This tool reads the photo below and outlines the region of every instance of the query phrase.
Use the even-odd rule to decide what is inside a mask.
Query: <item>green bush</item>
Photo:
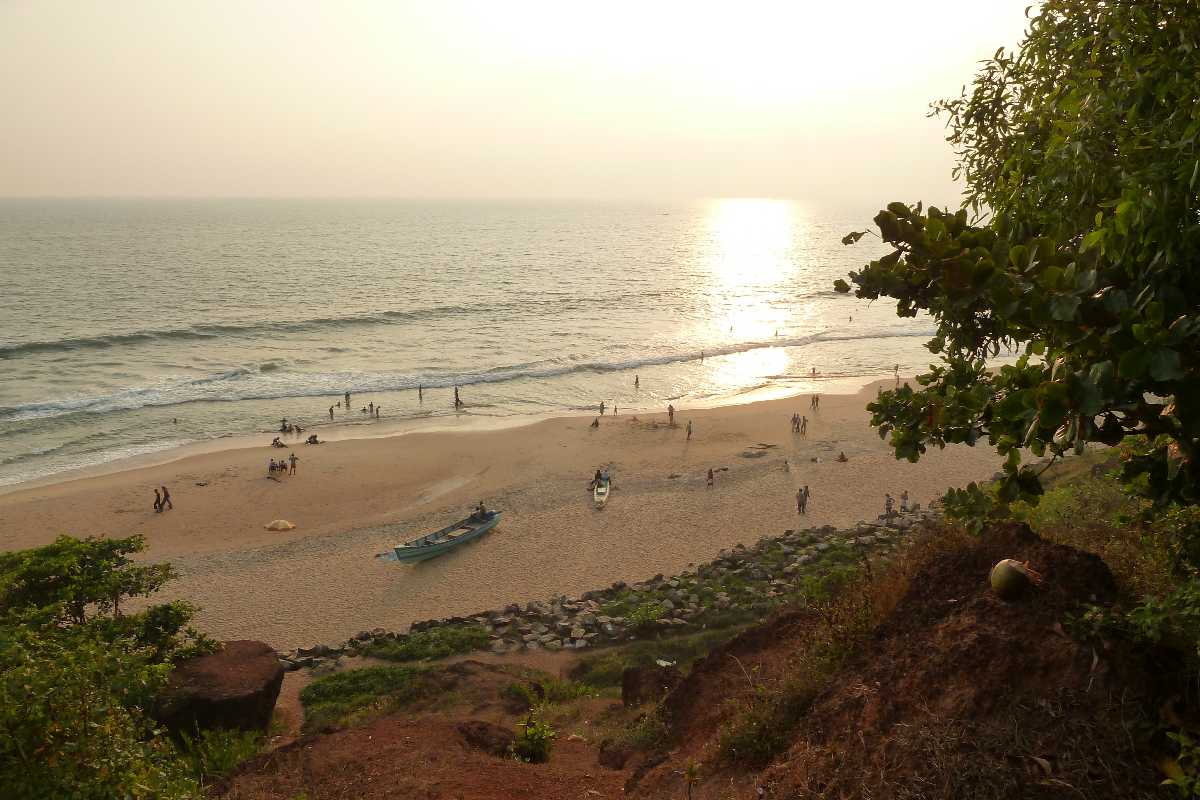
[[[70,797],[83,799],[191,797],[198,784],[170,739],[157,732],[146,713],[170,673],[173,658],[212,649],[215,643],[186,627],[195,610],[184,601],[155,605],[133,614],[124,613],[128,599],[153,595],[174,573],[170,565],[137,563],[130,557],[144,548],[144,537],[75,539],[64,535],[48,546],[0,554],[0,785],[8,798]]]
[[[627,623],[636,630],[643,631],[647,629],[664,616],[664,611],[660,603],[651,601],[640,604],[627,615]]]
[[[378,666],[346,671],[319,678],[303,688],[299,696],[305,711],[305,731],[314,731],[345,723],[362,712],[373,711],[385,712],[436,692],[425,668],[413,666]]]
[[[257,755],[262,749],[264,738],[261,732],[218,729],[198,730],[195,735],[183,734],[180,752],[190,769],[195,780],[202,785],[229,775],[241,764]]]
[[[531,712],[524,722],[518,723],[518,734],[511,747],[511,751],[514,758],[527,763],[543,763],[549,760],[554,740],[557,735],[556,731],[547,723],[537,718],[535,714]]]
[[[398,641],[375,641],[364,650],[365,655],[398,662],[433,660],[486,648],[490,639],[489,633],[484,627],[463,625],[440,627],[410,634]]]
[[[100,640],[83,631],[59,632],[51,635],[11,629],[0,633],[0,781],[4,796],[15,800],[68,797],[83,800],[108,800],[112,798],[191,798],[197,787],[168,737],[159,736],[143,711],[166,679],[170,666],[150,662],[149,653],[131,644]]]

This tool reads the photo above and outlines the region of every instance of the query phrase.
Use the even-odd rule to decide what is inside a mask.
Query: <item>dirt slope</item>
[[[687,757],[708,759],[695,797],[866,798],[1112,798],[1165,797],[1150,753],[1137,743],[1153,693],[1153,682],[1134,659],[1116,652],[1097,652],[1065,635],[1060,622],[1083,603],[1109,603],[1116,593],[1110,572],[1096,556],[1039,540],[1026,527],[1013,524],[994,527],[978,541],[940,555],[916,572],[904,597],[859,654],[844,667],[796,727],[792,748],[761,774],[748,774],[714,761],[719,725],[729,717],[730,688],[745,682],[746,660],[736,661],[738,642],[710,655],[665,703],[676,731],[676,751],[637,782],[633,797],[679,797],[679,772]],[[1044,585],[1016,603],[996,599],[985,581],[991,566],[1005,556],[1027,561],[1045,576]],[[793,617],[779,619],[773,635],[757,635],[765,647],[748,649],[752,636],[741,643],[742,654],[755,663],[779,663],[802,634],[802,622]]]

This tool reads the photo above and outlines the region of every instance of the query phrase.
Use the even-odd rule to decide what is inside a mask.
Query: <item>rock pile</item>
[[[286,669],[312,668],[319,671],[331,668],[341,656],[357,654],[375,642],[402,641],[414,634],[446,627],[476,627],[487,631],[489,650],[495,654],[542,649],[550,651],[577,649],[717,625],[763,613],[803,592],[807,580],[858,563],[866,552],[888,551],[911,531],[938,518],[938,511],[916,509],[843,530],[831,526],[787,531],[778,537],[764,537],[750,547],[740,544],[704,564],[668,578],[660,574],[631,586],[619,581],[607,588],[543,601],[532,601],[469,615],[414,622],[406,634],[377,629],[360,633],[340,646],[317,645],[284,653],[280,659]]]

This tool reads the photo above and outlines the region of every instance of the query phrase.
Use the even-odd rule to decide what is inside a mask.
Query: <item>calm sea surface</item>
[[[831,282],[880,252],[877,245],[841,246],[840,237],[870,220],[830,216],[780,200],[725,200],[682,205],[596,205],[581,203],[428,203],[397,201],[0,201],[0,485],[219,437],[275,430],[284,416],[324,435],[453,415],[453,386],[460,386],[465,416],[496,417],[582,413],[605,401],[627,411],[736,401],[762,389],[805,391],[841,381],[921,368],[931,360],[922,345],[933,332],[929,319],[897,319],[890,303],[867,304],[833,293]],[[346,391],[352,392],[352,409],[327,410]],[[370,401],[383,407],[378,422],[358,410]]]

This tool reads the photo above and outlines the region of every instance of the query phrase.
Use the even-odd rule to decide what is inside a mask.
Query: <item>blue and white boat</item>
[[[464,519],[440,530],[399,545],[394,546],[391,551],[379,554],[379,557],[385,560],[415,563],[439,556],[460,545],[477,538],[488,532],[500,522],[501,512],[493,511],[476,512]]]

